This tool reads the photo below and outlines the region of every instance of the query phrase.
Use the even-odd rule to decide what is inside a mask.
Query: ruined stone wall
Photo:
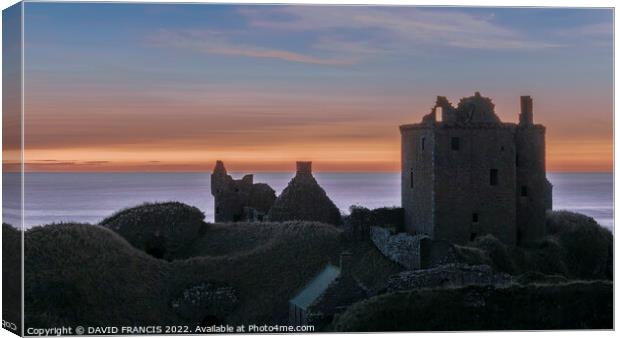
[[[225,178],[212,178],[212,182],[222,181],[220,183],[215,185],[214,201],[215,207],[214,214],[216,222],[234,222],[241,221],[243,217],[243,209],[250,197],[252,185],[252,175],[247,175],[241,180],[235,180],[231,177],[227,175]]]
[[[231,286],[218,282],[207,281],[191,286],[183,290],[181,294],[170,302],[170,306],[182,317],[196,323],[203,321],[205,317],[209,316],[216,318],[220,321],[224,321],[239,303],[238,292]]]
[[[425,235],[411,235],[404,233],[400,233],[393,235],[386,229],[378,227],[371,227],[370,232],[372,241],[380,252],[385,256],[396,263],[407,269],[411,270],[424,268],[422,253],[428,251],[424,248],[430,246],[431,239]]]
[[[342,224],[342,219],[340,211],[316,180],[312,174],[309,162],[301,162],[301,166],[298,162],[298,172],[274,202],[268,214],[269,220],[277,222],[294,221],[313,221],[336,225]]]
[[[261,217],[267,213],[273,204],[276,198],[274,190],[266,184],[261,183],[253,184],[253,175],[245,175],[242,179],[236,180],[226,173],[226,169],[221,161],[217,161],[216,166],[211,176],[211,192],[214,197],[214,214],[215,222],[227,222],[254,221],[257,215]]]
[[[517,183],[516,191],[517,227],[517,238],[519,243],[529,243],[541,239],[545,236],[545,211],[552,208],[552,187],[545,175],[545,128],[540,125],[529,125],[525,124],[518,127],[515,139],[517,147],[516,161]]]
[[[424,270],[412,271],[406,271],[390,276],[386,289],[387,292],[425,288],[452,287],[458,287],[470,285],[478,285],[507,286],[513,283],[513,279],[510,275],[503,273],[496,273],[487,265],[486,265],[449,264]]]
[[[433,124],[401,125],[401,198],[405,216],[404,222],[406,231],[413,234],[422,234],[433,235],[433,153],[434,146]]]
[[[454,243],[463,244],[482,234],[492,234],[507,244],[516,244],[516,229],[515,190],[516,184],[515,159],[516,149],[514,139],[515,124],[483,124],[447,125],[442,123],[435,128],[434,205],[435,228],[433,238],[447,240]],[[491,183],[492,170],[496,171],[496,184]]]

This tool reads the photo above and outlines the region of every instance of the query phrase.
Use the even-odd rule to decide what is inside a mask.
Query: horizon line
[[[44,173],[48,174],[55,173],[95,173],[99,174],[110,173],[110,174],[117,173],[195,173],[207,173],[209,174],[213,172],[212,170],[120,170],[98,171],[74,171],[70,170],[66,171],[37,171],[27,170],[21,171],[3,170],[3,173]],[[400,173],[400,170],[391,170],[357,171],[335,170],[313,170],[312,173]],[[597,173],[613,173],[616,171],[612,168],[611,170],[591,170],[579,171],[571,170],[563,171],[559,170],[547,171],[545,172],[551,174],[556,174],[560,173],[564,174],[573,173],[579,173],[584,174],[588,173],[592,174]],[[256,170],[254,171],[227,171],[228,174],[241,174],[264,173],[295,173],[297,170]]]

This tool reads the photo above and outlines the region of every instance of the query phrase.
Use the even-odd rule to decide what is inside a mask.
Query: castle
[[[401,195],[405,216],[405,228],[411,234],[425,234],[434,239],[448,240],[453,243],[463,244],[483,234],[491,234],[507,244],[523,244],[542,238],[545,234],[545,215],[552,203],[552,187],[545,175],[545,126],[533,123],[533,105],[531,96],[522,96],[519,123],[503,123],[495,113],[492,101],[476,92],[474,96],[462,98],[456,108],[444,97],[439,96],[430,113],[424,116],[421,123],[401,125]]]

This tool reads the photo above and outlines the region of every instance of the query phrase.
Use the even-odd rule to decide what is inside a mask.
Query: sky
[[[25,167],[31,171],[210,171],[218,158],[232,171],[292,171],[296,160],[312,160],[317,171],[397,171],[400,167],[400,124],[419,122],[430,110],[437,95],[447,96],[452,103],[477,91],[493,99],[497,113],[504,122],[518,121],[519,95],[531,95],[534,100],[534,120],[547,126],[547,171],[612,171],[613,158],[613,12],[609,9],[323,6],[67,3],[33,3],[25,4]]]

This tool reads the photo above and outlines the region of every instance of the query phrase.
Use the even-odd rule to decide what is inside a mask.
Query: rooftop
[[[340,275],[341,271],[338,267],[328,264],[325,268],[304,287],[290,302],[302,309],[305,310],[320,296],[327,290],[331,283],[337,279]]]

